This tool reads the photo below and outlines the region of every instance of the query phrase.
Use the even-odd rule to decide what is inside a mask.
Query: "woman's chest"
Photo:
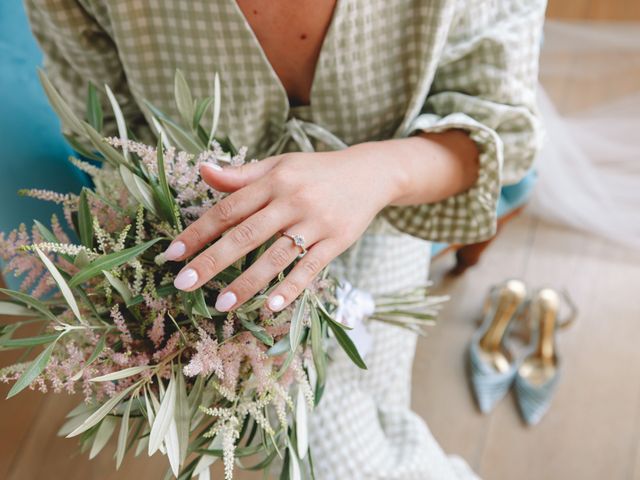
[[[449,28],[452,0],[294,0],[268,0],[268,8],[258,5],[258,0],[191,0],[187,2],[168,2],[164,0],[89,0],[95,10],[103,9],[100,19],[113,37],[132,92],[140,105],[147,101],[176,118],[173,82],[176,69],[183,71],[195,97],[202,98],[212,94],[214,75],[219,73],[222,85],[222,109],[218,127],[221,136],[229,135],[237,145],[248,145],[251,156],[261,156],[282,136],[291,114],[290,101],[311,105],[309,119],[349,144],[393,137],[419,110],[424,102]]]
[[[264,53],[287,93],[292,105],[306,105],[310,103],[310,94],[317,62],[335,8],[336,0],[271,0],[267,3],[262,0],[236,0],[255,35]]]

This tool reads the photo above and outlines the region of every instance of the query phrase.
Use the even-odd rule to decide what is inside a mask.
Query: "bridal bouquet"
[[[359,368],[367,368],[345,324],[361,321],[363,316],[416,330],[433,319],[441,299],[427,296],[424,288],[379,299],[354,290],[325,271],[289,308],[274,314],[263,305],[268,294],[283,277],[276,278],[262,293],[232,312],[222,313],[212,308],[218,292],[251,266],[268,246],[264,245],[229,267],[201,289],[188,293],[176,290],[172,282],[181,265],[164,261],[162,253],[175,235],[223,197],[200,179],[197,166],[203,161],[239,165],[245,162],[246,149],[236,150],[229,140],[215,137],[220,111],[220,85],[216,76],[212,98],[194,99],[182,75],[176,72],[176,102],[182,121],[174,121],[150,106],[160,140],[152,147],[132,140],[115,97],[107,86],[105,90],[117,121],[119,138],[102,137],[103,109],[96,89],[90,86],[85,120],[78,118],[43,74],[41,80],[51,103],[72,136],[68,140],[86,160],[70,159],[90,177],[92,186],[77,194],[34,190],[22,191],[24,195],[61,204],[65,219],[52,218],[49,226],[39,223],[0,236],[0,256],[6,261],[7,270],[22,278],[21,291],[1,290],[8,299],[0,302],[0,314],[23,319],[0,326],[0,349],[42,350],[34,359],[0,369],[0,380],[13,383],[9,398],[28,388],[82,394],[85,401],[72,411],[59,434],[77,438],[93,459],[115,434],[117,468],[128,451],[166,454],[174,477],[209,479],[211,464],[222,457],[226,479],[232,478],[234,466],[267,471],[277,465],[285,478],[299,479],[304,471],[313,472],[306,417],[322,397],[329,358],[341,348]],[[20,334],[27,325],[40,331],[30,338]],[[205,117],[211,128],[202,127]]]

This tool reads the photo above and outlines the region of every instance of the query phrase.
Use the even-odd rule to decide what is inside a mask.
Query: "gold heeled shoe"
[[[560,293],[550,288],[542,288],[536,292],[530,301],[527,310],[529,323],[534,332],[533,339],[533,349],[518,368],[515,380],[515,388],[519,407],[523,418],[527,424],[533,425],[539,422],[548,410],[560,376],[560,363],[557,350],[556,337],[557,330],[569,326],[577,316],[577,309],[566,292]],[[563,321],[559,320],[561,301],[563,297],[570,309],[570,313],[567,319]]]
[[[481,412],[486,413],[492,409],[498,401],[502,399],[509,389],[517,371],[517,363],[505,341],[508,329],[514,318],[516,318],[525,304],[527,290],[525,284],[519,280],[511,279],[491,289],[490,293],[485,304],[485,312],[483,324],[473,337],[469,349],[469,354],[471,381],[476,399]]]

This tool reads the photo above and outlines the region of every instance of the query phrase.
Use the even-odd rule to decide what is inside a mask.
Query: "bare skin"
[[[187,292],[197,289],[238,259],[279,233],[285,231],[303,235],[309,250],[270,295],[267,306],[276,312],[290,304],[325,266],[357,240],[378,212],[390,205],[412,205],[437,202],[467,190],[475,183],[478,173],[478,151],[476,145],[464,131],[451,130],[439,133],[425,133],[408,138],[358,144],[341,151],[310,153],[289,153],[239,167],[222,169],[212,165],[202,165],[201,172],[203,179],[218,191],[232,192],[179,235],[164,254],[169,260],[182,261],[200,253],[185,266],[175,280],[176,287]],[[237,0],[293,104],[307,104],[310,100],[315,65],[335,6],[335,0],[271,0],[267,9],[261,0]],[[256,294],[297,258],[300,251],[288,237],[281,237],[251,267],[220,293],[216,305],[219,311],[233,310]]]
[[[265,54],[288,94],[292,105],[309,105],[313,77],[319,54],[335,8],[335,0],[278,0],[266,2],[262,0],[238,0],[238,4],[252,28]]]

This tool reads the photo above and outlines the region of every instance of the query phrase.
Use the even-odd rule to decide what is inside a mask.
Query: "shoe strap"
[[[564,318],[559,318],[556,324],[556,330],[565,330],[575,323],[578,316],[578,308],[567,290],[564,288],[557,291],[568,309],[568,311]],[[524,303],[525,303],[524,307],[520,310],[517,320],[524,322],[529,330],[534,330],[536,327],[531,325],[531,320],[529,316],[530,306],[532,301],[530,296]]]

